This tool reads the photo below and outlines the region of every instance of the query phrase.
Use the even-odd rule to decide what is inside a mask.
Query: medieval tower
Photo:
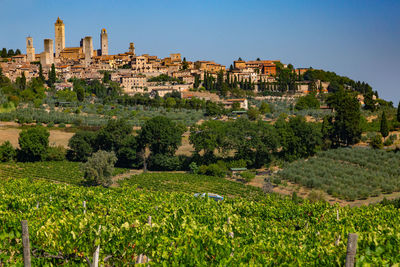
[[[101,31],[100,39],[101,41],[101,55],[108,55],[108,35],[106,29],[103,28]]]
[[[31,37],[27,37],[26,40],[26,48],[27,60],[28,62],[32,62],[35,61],[35,48],[33,46],[33,38]]]
[[[129,48],[129,53],[130,53],[134,55],[135,55],[135,49],[134,44],[135,43],[131,42]]]
[[[62,20],[61,21],[59,17],[58,18],[55,24],[55,54],[56,58],[58,58],[60,54],[60,53],[65,47],[65,26]]]
[[[88,36],[84,38],[83,43],[83,49],[85,65],[86,67],[89,66],[92,60],[93,52],[93,44],[92,37]]]

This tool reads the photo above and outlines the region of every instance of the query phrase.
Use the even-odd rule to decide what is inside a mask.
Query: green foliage
[[[297,102],[295,107],[296,109],[296,110],[315,109],[319,109],[320,105],[320,103],[315,94],[310,93],[308,95],[300,97]]]
[[[399,123],[400,121],[400,100],[397,108],[397,113],[396,118]]]
[[[87,161],[88,157],[92,154],[95,141],[95,133],[86,131],[79,131],[73,135],[70,139],[67,146],[71,149],[69,149],[67,154],[67,158],[72,161],[83,161],[81,162]]]
[[[204,165],[200,166],[199,171],[200,174],[204,174],[205,175],[218,177],[222,178],[226,177],[227,173],[227,168],[224,166],[220,166],[222,165],[214,163],[209,165]]]
[[[322,142],[322,136],[321,131],[317,124],[307,123],[304,117],[297,116],[298,117],[291,117],[287,123],[284,117],[279,118],[275,124],[275,128],[279,137],[279,142],[281,146],[281,149],[279,153],[282,158],[286,160],[291,161],[299,158],[312,156],[320,149]]]
[[[134,264],[139,254],[144,254],[151,258],[150,265],[227,266],[239,265],[274,266],[319,266],[344,265],[348,233],[359,233],[356,264],[376,266],[393,265],[399,262],[400,249],[398,245],[397,231],[400,227],[400,216],[397,208],[392,205],[384,206],[380,205],[358,208],[342,207],[325,203],[310,203],[306,201],[300,205],[287,198],[280,198],[272,194],[254,201],[239,197],[250,195],[251,187],[220,179],[183,174],[171,174],[167,180],[163,174],[149,174],[131,179],[133,184],[143,183],[147,187],[181,188],[190,192],[187,185],[214,180],[206,184],[214,187],[197,187],[194,192],[224,192],[225,200],[218,203],[206,198],[196,198],[184,193],[138,191],[135,187],[111,189],[99,187],[80,187],[45,182],[14,179],[0,180],[0,223],[2,230],[0,245],[2,263],[7,266],[23,265],[23,253],[21,241],[21,220],[27,219],[29,224],[30,241],[37,255],[60,255],[64,258],[32,257],[32,266],[68,265],[79,266],[87,265],[85,255],[90,259],[96,246],[100,246],[99,260],[102,264],[107,256],[107,265],[126,266]],[[147,224],[147,217],[152,215],[152,227]],[[86,213],[82,204],[83,200],[87,202]],[[229,237],[230,232],[234,233],[234,238]],[[240,196],[233,199],[229,195]],[[222,183],[216,185],[216,179]],[[338,211],[340,219],[336,217]]]
[[[361,121],[360,105],[354,93],[342,90],[340,90],[328,97],[327,101],[330,107],[334,108],[336,110],[335,119],[333,123],[333,131],[330,135],[334,146],[345,145],[351,145],[356,143],[360,140],[362,131],[361,130],[360,119]]]
[[[18,157],[19,161],[27,161],[31,162],[44,160],[46,157],[49,144],[49,131],[43,127],[40,126],[36,127],[27,129],[29,130],[24,130],[19,134],[19,138],[18,140],[20,149],[18,151]]]
[[[260,115],[260,113],[258,109],[253,107],[250,107],[247,112],[247,117],[248,115],[249,120],[254,121],[258,119]]]
[[[157,154],[174,155],[175,151],[177,150],[181,143],[182,135],[186,129],[182,126],[165,117],[157,116],[147,121],[141,129],[139,135],[139,143],[142,148],[148,146],[152,154]]]
[[[239,174],[247,183],[251,181],[255,178],[256,174],[254,172],[250,171],[244,171]]]
[[[189,165],[190,173],[194,174],[198,174],[199,170],[199,169],[198,165],[194,162],[191,162]]]
[[[385,138],[389,135],[389,128],[388,123],[385,112],[382,113],[382,114],[380,126],[380,131],[381,135]]]
[[[369,144],[372,148],[377,149],[382,149],[383,147],[382,136],[379,134],[378,134],[371,138],[371,141],[370,139]]]
[[[112,183],[112,175],[114,171],[114,166],[117,160],[114,152],[110,152],[99,150],[91,156],[88,160],[83,166],[84,178],[87,184],[92,185],[97,185],[110,186]]]
[[[66,155],[67,151],[63,146],[57,146],[53,147],[48,147],[48,148],[47,152],[45,161],[63,161],[66,159]]]
[[[307,159],[302,159],[286,165],[278,174],[278,176],[289,181],[312,188],[321,189],[331,195],[348,200],[352,200],[366,198],[370,196],[376,196],[382,193],[392,192],[400,190],[400,184],[398,178],[400,174],[400,154],[386,151],[366,148],[340,148],[331,150],[318,152],[315,157]]]
[[[180,79],[169,76],[166,74],[160,74],[159,76],[153,77],[148,79],[148,82],[168,82],[183,83]]]
[[[172,156],[167,154],[163,154],[157,153],[159,154],[154,154],[150,156],[149,161],[148,169],[154,171],[172,171],[179,170],[181,166],[180,167],[180,162],[178,157],[176,156]]]
[[[13,147],[9,141],[5,141],[0,147],[0,162],[7,162],[12,161],[15,159],[16,155],[16,151]]]

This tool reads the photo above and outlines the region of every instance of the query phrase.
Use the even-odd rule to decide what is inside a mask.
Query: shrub
[[[44,160],[46,156],[49,142],[49,132],[46,128],[42,127],[35,127],[27,130],[23,130],[19,136],[19,144],[20,148],[18,151],[18,159],[21,161],[31,161],[31,162]]]
[[[385,146],[389,146],[393,144],[393,140],[389,138],[388,138],[384,141],[383,145]]]
[[[204,174],[206,175],[220,177],[222,178],[226,176],[227,170],[222,167],[219,165],[214,163],[214,164],[200,166],[199,171],[200,174]]]
[[[273,183],[277,185],[280,185],[281,183],[281,179],[277,176],[276,175],[273,179]]]
[[[256,175],[254,172],[250,171],[245,171],[241,173],[240,174],[240,175],[247,183],[254,179]]]
[[[307,198],[308,198],[310,202],[314,203],[315,202],[325,201],[323,193],[319,191],[312,190],[309,194]]]
[[[178,170],[180,166],[180,162],[178,157],[174,156],[171,156],[167,154],[154,154],[156,155],[151,155],[149,159],[149,169],[155,171],[171,171]]]
[[[370,141],[369,144],[372,148],[377,149],[381,149],[383,146],[382,140],[382,136],[379,134],[375,135]]]
[[[112,175],[114,170],[114,166],[117,160],[114,152],[108,152],[100,150],[92,155],[88,160],[83,166],[84,178],[88,185],[97,185],[110,186],[112,183]]]
[[[194,162],[192,162],[192,164],[191,162],[189,166],[190,172],[190,173],[194,174],[198,174],[199,170],[199,169],[198,165]]]
[[[46,161],[62,161],[66,159],[66,149],[62,146],[58,146],[54,147],[48,147],[46,158]]]
[[[0,147],[0,161],[3,162],[8,162],[14,160],[16,156],[16,151],[13,147],[9,141],[5,141]]]

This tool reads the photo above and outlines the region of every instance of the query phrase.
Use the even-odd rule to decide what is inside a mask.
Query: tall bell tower
[[[57,21],[55,23],[55,57],[58,58],[59,58],[60,53],[65,47],[65,26],[62,20],[58,17]]]
[[[101,31],[100,39],[101,41],[101,55],[108,55],[108,35],[106,29],[103,28]]]

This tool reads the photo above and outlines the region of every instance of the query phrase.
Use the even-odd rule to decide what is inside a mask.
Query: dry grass
[[[74,135],[74,133],[62,131],[63,130],[50,130],[49,144],[52,146],[59,146],[59,145],[64,147],[67,148],[69,139]],[[10,141],[11,143],[14,147],[18,147],[18,142],[19,134],[21,131],[21,129],[10,127],[0,127],[0,144],[1,144],[6,141]]]

